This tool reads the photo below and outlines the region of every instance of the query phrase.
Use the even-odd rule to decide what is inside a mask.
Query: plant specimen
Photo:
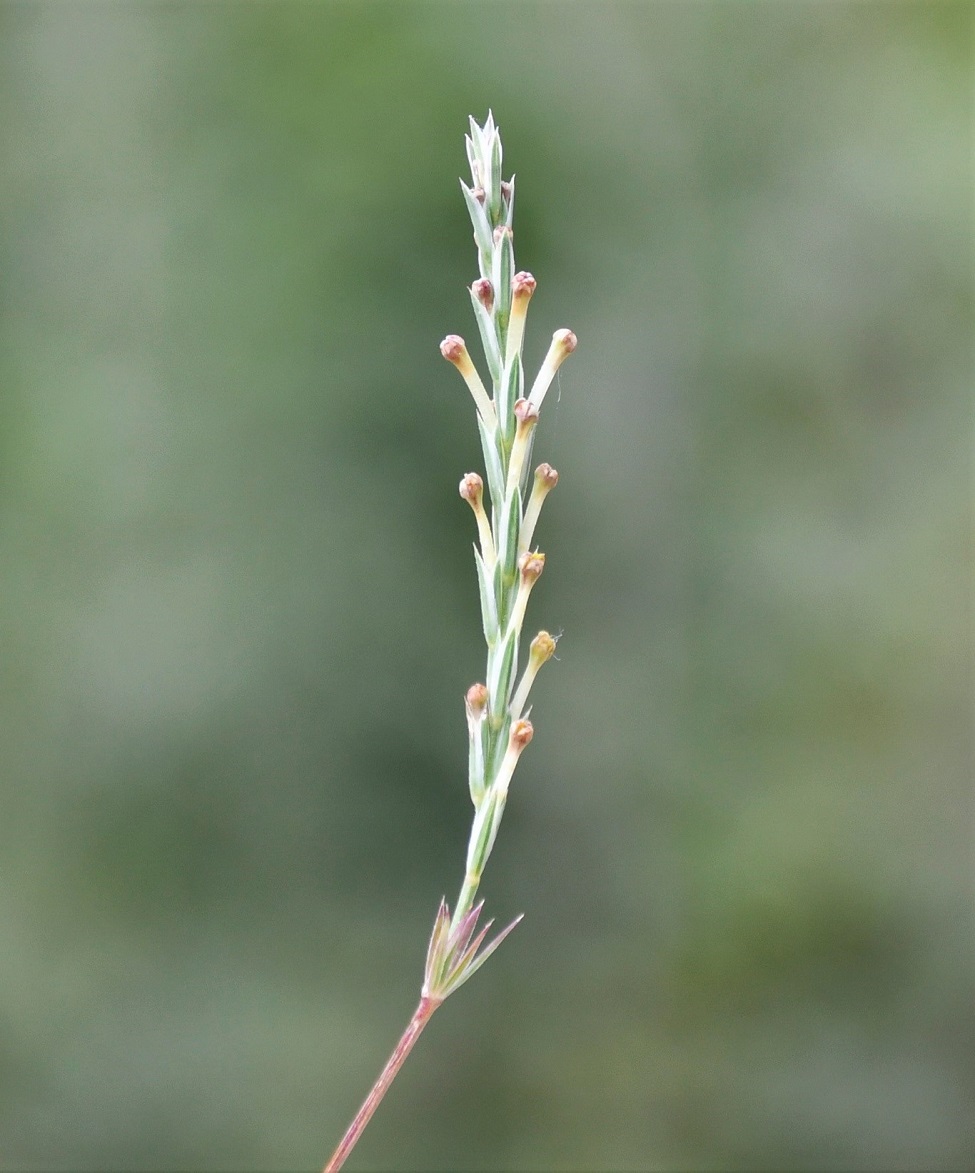
[[[475,514],[478,536],[474,551],[487,656],[485,681],[469,687],[465,700],[469,741],[469,789],[474,808],[463,883],[452,912],[444,899],[440,902],[428,948],[420,1001],[408,1027],[325,1169],[325,1173],[339,1170],[434,1011],[480,968],[520,920],[520,916],[485,945],[493,921],[477,928],[484,901],[477,902],[477,892],[501,822],[512,777],[520,755],[534,736],[528,708],[529,691],[541,666],[554,654],[557,639],[543,630],[532,639],[524,669],[518,678],[520,644],[529,596],[544,567],[545,555],[532,546],[541,506],[558,479],[556,470],[544,462],[529,472],[535,430],[545,396],[561,363],[576,347],[576,336],[567,329],[557,330],[538,374],[525,397],[522,349],[527,310],[537,282],[530,273],[515,270],[513,239],[514,179],[501,180],[502,148],[498,130],[490,112],[482,128],[471,118],[466,144],[473,183],[460,183],[473,226],[480,276],[469,289],[493,392],[489,395],[461,337],[449,334],[440,345],[443,356],[458,369],[473,396],[483,453],[490,515],[485,507],[485,480],[474,471],[464,475],[458,490]]]

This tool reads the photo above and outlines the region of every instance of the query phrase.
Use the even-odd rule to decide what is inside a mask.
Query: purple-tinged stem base
[[[441,1003],[441,999],[422,997],[409,1024],[377,1080],[324,1169],[323,1173],[338,1173],[346,1160],[433,1013]]]

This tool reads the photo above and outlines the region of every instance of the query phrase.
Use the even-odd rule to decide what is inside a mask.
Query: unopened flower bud
[[[522,301],[527,302],[533,294],[537,286],[536,280],[532,274],[526,271],[522,271],[514,275],[512,282],[512,294],[514,302]]]
[[[530,441],[533,430],[539,420],[539,411],[529,400],[521,398],[515,402],[513,409],[517,424],[509,460],[506,492],[510,494],[516,485],[520,485],[529,453]]]
[[[500,225],[494,229],[493,236],[494,244],[497,247],[505,237],[512,239],[513,235],[512,229],[505,225]]]
[[[539,415],[539,410],[528,400],[523,398],[516,401],[514,405],[513,410],[519,425],[526,427],[531,427],[538,423]]]
[[[476,512],[483,498],[483,480],[477,472],[469,472],[463,477],[459,485],[459,495],[469,503]]]
[[[539,408],[556,373],[566,357],[576,349],[577,343],[576,335],[569,329],[560,329],[554,333],[548,352],[528,397]]]
[[[510,364],[515,354],[520,354],[523,340],[528,304],[536,287],[536,280],[530,273],[523,271],[513,276],[511,288],[512,297],[506,347],[506,363]]]
[[[492,789],[501,796],[501,802],[506,798],[509,785],[520,755],[523,750],[533,738],[533,727],[530,721],[526,719],[516,719],[512,725],[509,737],[508,746],[495,778]]]
[[[488,700],[488,691],[484,683],[474,683],[468,690],[465,697],[465,704],[469,716],[473,719],[482,715],[486,708]]]
[[[490,423],[496,418],[493,404],[488,395],[472,361],[463,338],[457,335],[447,335],[440,344],[440,349],[444,358],[456,367],[464,379],[471,393],[478,411],[486,423]]]
[[[512,726],[510,736],[510,744],[513,749],[520,753],[530,742],[533,737],[533,727],[531,722],[526,719],[518,719]]]
[[[533,487],[524,514],[519,539],[519,548],[522,552],[527,551],[531,543],[542,505],[549,492],[558,483],[559,477],[557,470],[547,463],[542,463],[535,470]]]
[[[557,485],[559,479],[559,475],[556,469],[549,464],[543,462],[535,469],[535,478],[536,482],[546,487],[549,491]]]
[[[470,472],[463,477],[459,485],[459,495],[469,503],[475,515],[480,540],[482,557],[487,565],[493,566],[496,556],[490,524],[483,506],[483,479],[475,472]]]
[[[530,645],[530,658],[540,665],[546,662],[553,656],[556,649],[556,640],[549,632],[541,631],[532,641]]]
[[[492,310],[494,303],[494,289],[489,279],[481,278],[473,283],[471,287],[471,291],[484,308],[489,312]]]
[[[479,204],[483,205],[485,201],[486,195],[484,188],[478,185],[473,188],[472,194]]]
[[[540,576],[545,566],[545,554],[536,551],[523,554],[518,561],[518,566],[521,578],[523,584],[532,585]]]
[[[512,699],[510,710],[511,716],[517,720],[525,710],[530,690],[541,666],[554,656],[557,640],[547,632],[541,631],[531,642],[529,659],[524,672]]]
[[[523,623],[529,597],[534,584],[541,575],[545,562],[545,554],[536,551],[523,554],[518,560],[519,580],[514,602],[509,619],[509,625],[514,629],[520,631]]]
[[[466,361],[470,361],[465,342],[463,338],[457,335],[447,335],[440,344],[441,354],[446,360],[459,367]]]

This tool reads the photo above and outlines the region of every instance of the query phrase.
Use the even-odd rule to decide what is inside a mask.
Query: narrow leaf
[[[511,233],[502,233],[498,242],[493,248],[492,273],[491,279],[494,286],[496,303],[495,314],[499,329],[499,333],[503,339],[506,333],[508,319],[510,314],[511,296],[511,283],[514,272],[514,253]]]
[[[519,632],[513,630],[506,633],[500,648],[496,649],[490,669],[487,685],[492,705],[492,712],[500,712],[506,709],[509,703],[513,677],[517,658]]]
[[[509,181],[510,192],[505,223],[507,227],[511,228],[513,222],[515,183],[515,175],[513,174]]]
[[[501,216],[501,181],[502,149],[500,135],[494,133],[491,142],[490,179],[490,189],[488,196],[490,203],[490,213],[492,223],[498,223]]]
[[[494,920],[492,919],[486,922],[477,935],[466,947],[462,953],[458,952],[452,953],[447,971],[444,976],[445,982],[450,983],[456,975],[466,969],[474,958],[484,939],[494,924]]]
[[[494,844],[504,805],[496,790],[489,790],[475,816],[468,848],[466,867],[469,874],[480,876],[489,857]]]
[[[486,789],[485,784],[483,746],[482,732],[483,720],[472,726],[469,741],[469,788],[472,801],[476,809],[481,803]]]
[[[492,256],[493,244],[493,236],[491,228],[483,207],[478,201],[471,190],[464,182],[460,181],[464,197],[474,230],[475,237],[478,249],[488,257]]]
[[[444,898],[442,898],[437,913],[428,946],[425,965],[425,985],[429,986],[433,984],[436,976],[436,971],[440,968],[443,958],[443,944],[447,934],[449,923],[449,909]]]
[[[494,438],[498,430],[492,426],[491,431],[478,412],[476,419],[480,435],[489,492],[492,504],[496,507],[502,501],[505,481],[500,458]]]
[[[499,528],[497,557],[505,573],[509,574],[515,571],[518,553],[518,545],[522,519],[522,501],[520,489],[516,485],[505,504]]]
[[[449,951],[452,958],[466,950],[471,936],[475,928],[484,904],[483,899],[473,906],[461,920],[450,935]]]
[[[459,975],[457,979],[453,980],[445,992],[445,996],[452,993],[473,976],[523,918],[524,914],[521,914],[488,945],[484,949],[479,956],[470,963],[463,974]]]
[[[504,439],[510,445],[515,430],[516,422],[513,408],[517,399],[522,397],[523,383],[523,369],[520,355],[516,353],[503,368],[498,389],[497,410]]]
[[[493,317],[473,292],[469,291],[471,298],[492,383],[496,385],[500,379],[501,365],[500,349]]]
[[[482,624],[485,640],[489,648],[493,646],[497,639],[499,631],[499,622],[495,598],[490,577],[486,568],[479,550],[475,544],[474,551],[476,563],[482,618]]]

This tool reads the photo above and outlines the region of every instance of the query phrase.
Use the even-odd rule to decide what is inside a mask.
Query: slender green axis
[[[545,462],[529,473],[534,436],[544,398],[562,361],[577,347],[572,331],[558,330],[526,397],[522,350],[527,309],[537,283],[530,273],[516,271],[513,246],[514,178],[503,181],[501,137],[490,112],[482,128],[472,118],[466,142],[472,182],[461,186],[474,231],[480,277],[469,288],[492,390],[489,395],[461,337],[449,334],[441,344],[441,354],[459,370],[473,397],[484,459],[489,511],[485,508],[485,480],[477,472],[466,473],[458,490],[475,514],[479,539],[474,551],[487,656],[484,682],[470,686],[465,699],[469,741],[469,789],[474,808],[464,878],[452,915],[445,899],[440,902],[428,948],[420,1002],[410,1024],[324,1172],[339,1170],[435,1009],[478,970],[521,919],[521,915],[485,946],[492,920],[477,929],[483,902],[475,903],[480,882],[499,830],[515,766],[534,734],[526,703],[539,668],[555,654],[556,638],[542,630],[531,642],[525,667],[518,677],[520,644],[529,596],[545,565],[545,555],[532,545],[543,501],[558,481],[558,472]]]

